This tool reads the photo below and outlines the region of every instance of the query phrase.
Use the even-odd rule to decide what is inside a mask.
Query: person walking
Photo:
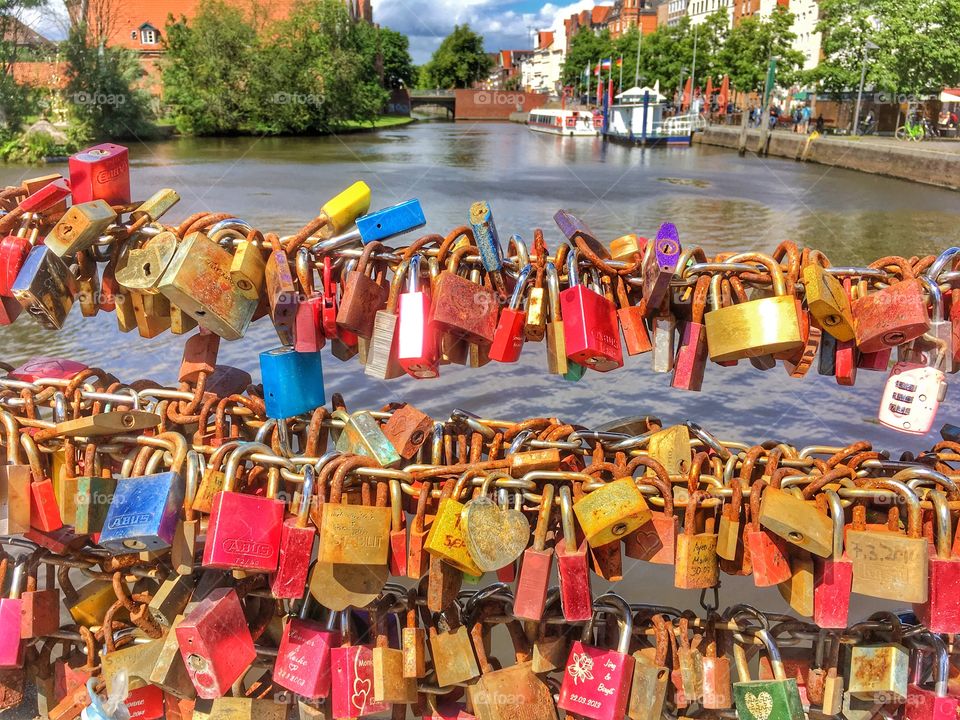
[[[801,113],[800,130],[801,134],[807,134],[809,131],[809,125],[811,114],[809,105],[804,105],[801,109]]]

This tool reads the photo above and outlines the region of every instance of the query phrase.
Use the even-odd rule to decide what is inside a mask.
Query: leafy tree
[[[402,33],[386,28],[378,29],[383,72],[383,86],[389,89],[395,89],[405,86],[409,88],[415,86],[417,82],[419,69],[413,63],[409,50],[409,38]]]
[[[742,92],[762,91],[765,83],[769,59],[774,56],[778,56],[777,71],[777,82],[781,85],[789,86],[799,79],[804,59],[802,52],[794,49],[792,43],[796,36],[791,30],[794,15],[781,6],[777,6],[769,18],[749,17],[742,19],[738,25],[731,30],[719,55],[720,62],[730,76],[731,86]]]
[[[255,28],[239,9],[222,2],[201,3],[199,12],[189,25],[183,17],[177,22],[171,17],[166,30],[167,53],[163,73],[164,99],[173,114],[178,130],[191,134],[224,134],[236,132],[243,127],[259,103],[254,87],[258,71],[257,64],[261,57]]]
[[[956,41],[960,32],[960,0],[867,0],[854,4],[841,0],[821,0],[818,28],[823,34],[822,50],[825,56],[812,75],[827,89],[834,91],[857,88],[865,58],[867,68],[866,85],[899,94],[922,94],[960,83],[960,44]],[[866,41],[870,41],[879,46],[866,57]]]
[[[484,52],[482,36],[474,32],[468,24],[456,25],[452,32],[442,42],[422,71],[421,83],[427,87],[452,88],[468,88],[487,77],[494,61]]]
[[[43,9],[47,0],[4,0],[0,5],[0,138],[7,138],[19,129],[25,116],[32,110],[30,89],[17,83],[13,75],[13,65],[22,58],[24,49],[18,46],[16,34],[20,27],[18,22],[23,11]]]
[[[597,34],[588,29],[582,29],[574,35],[565,60],[561,76],[563,85],[568,85],[576,87],[585,82],[584,73],[588,66],[593,74],[598,61],[612,56],[614,48],[607,29]],[[590,74],[591,84],[595,84],[594,75]]]
[[[148,136],[154,133],[149,94],[139,86],[143,72],[136,53],[122,48],[108,47],[102,42],[93,44],[85,21],[72,27],[65,45],[65,57],[67,64],[67,81],[65,90],[75,134],[81,137],[106,138],[127,138]]]

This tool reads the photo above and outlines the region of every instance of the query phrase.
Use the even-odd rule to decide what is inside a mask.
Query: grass
[[[402,126],[414,122],[414,118],[402,116],[381,116],[372,122],[360,121],[347,121],[338,129],[349,131],[353,130],[358,131],[379,129]]]

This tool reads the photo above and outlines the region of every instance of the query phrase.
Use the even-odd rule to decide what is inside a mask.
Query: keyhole
[[[143,267],[144,274],[148,277],[150,277],[152,273],[151,265],[148,261]]]

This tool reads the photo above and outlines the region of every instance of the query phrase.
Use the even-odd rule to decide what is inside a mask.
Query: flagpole
[[[638,32],[638,44],[636,60],[635,79],[635,87],[639,87],[639,74],[641,50],[642,38],[642,29],[639,16],[638,17],[638,22],[637,26]]]
[[[623,93],[623,56],[621,56],[619,60],[620,71],[619,74],[619,92]]]
[[[589,104],[590,94],[590,76],[593,70],[592,66],[591,66],[588,61],[587,77],[586,100],[586,104]]]
[[[696,67],[697,45],[698,36],[697,27],[699,26],[694,26],[694,37],[693,54],[691,72],[691,96],[690,103],[692,108],[694,99],[695,87],[695,75]]]

